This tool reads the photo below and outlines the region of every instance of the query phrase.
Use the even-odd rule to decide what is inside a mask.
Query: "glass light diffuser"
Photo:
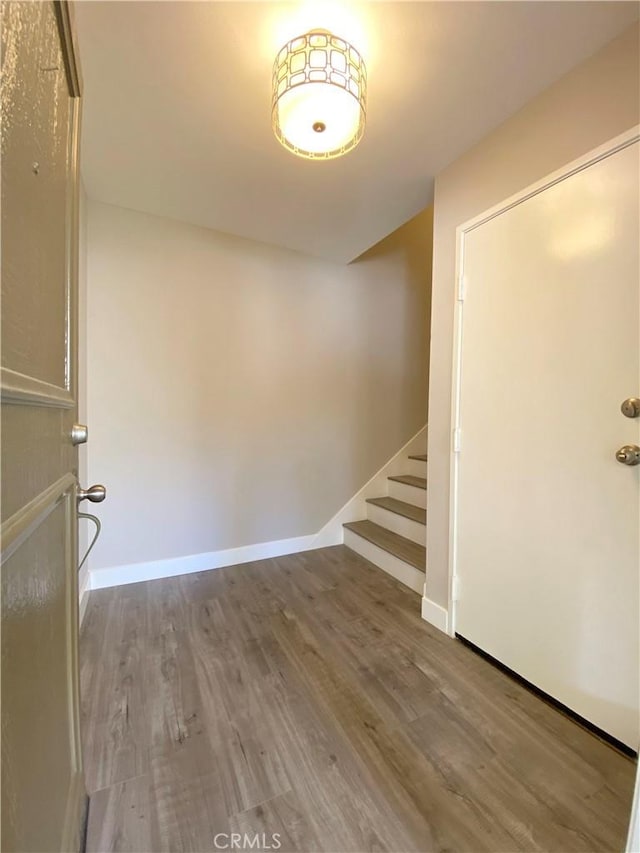
[[[272,122],[275,135],[284,146],[299,156],[311,159],[329,159],[343,155],[355,147],[363,136],[366,116],[366,69],[360,54],[348,42],[323,30],[314,30],[292,40],[282,47],[274,63],[273,80]]]

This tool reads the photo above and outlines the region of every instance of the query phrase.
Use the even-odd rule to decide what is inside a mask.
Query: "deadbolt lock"
[[[76,446],[87,442],[88,438],[88,426],[81,424],[74,424],[71,431],[71,441],[74,446]]]
[[[630,418],[635,418],[640,417],[640,399],[636,397],[629,397],[621,405],[621,410],[624,416]]]

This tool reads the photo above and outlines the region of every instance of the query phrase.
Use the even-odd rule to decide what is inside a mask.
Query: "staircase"
[[[406,473],[387,477],[387,495],[367,499],[367,519],[344,524],[344,544],[379,567],[416,592],[422,594],[425,580],[426,560],[426,455],[410,455],[404,466]]]

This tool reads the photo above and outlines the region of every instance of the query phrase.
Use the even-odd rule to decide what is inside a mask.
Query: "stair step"
[[[412,504],[391,497],[367,498],[367,502],[377,506],[426,526],[426,510]]]
[[[409,459],[421,461],[426,462],[427,460],[427,455],[425,454],[422,454],[418,455],[409,455]]]
[[[426,548],[384,528],[368,520],[345,523],[343,527],[355,533],[373,544],[412,566],[421,572],[425,572],[426,562]]]
[[[412,475],[395,475],[388,478],[389,480],[422,489],[426,490],[427,483],[426,478],[424,478]]]

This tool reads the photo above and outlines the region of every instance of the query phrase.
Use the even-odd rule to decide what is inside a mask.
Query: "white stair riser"
[[[427,463],[424,461],[407,459],[405,464],[402,465],[403,470],[399,473],[412,475],[426,478],[427,474]]]
[[[401,483],[392,480],[388,480],[388,492],[389,496],[408,503],[418,506],[422,508],[426,508],[426,490]]]
[[[367,516],[369,520],[410,540],[424,546],[426,543],[426,529],[424,525],[393,512],[373,504],[367,503]]]
[[[422,595],[425,577],[424,573],[419,571],[409,564],[390,554],[352,531],[345,529],[344,534],[344,544],[417,593]]]

